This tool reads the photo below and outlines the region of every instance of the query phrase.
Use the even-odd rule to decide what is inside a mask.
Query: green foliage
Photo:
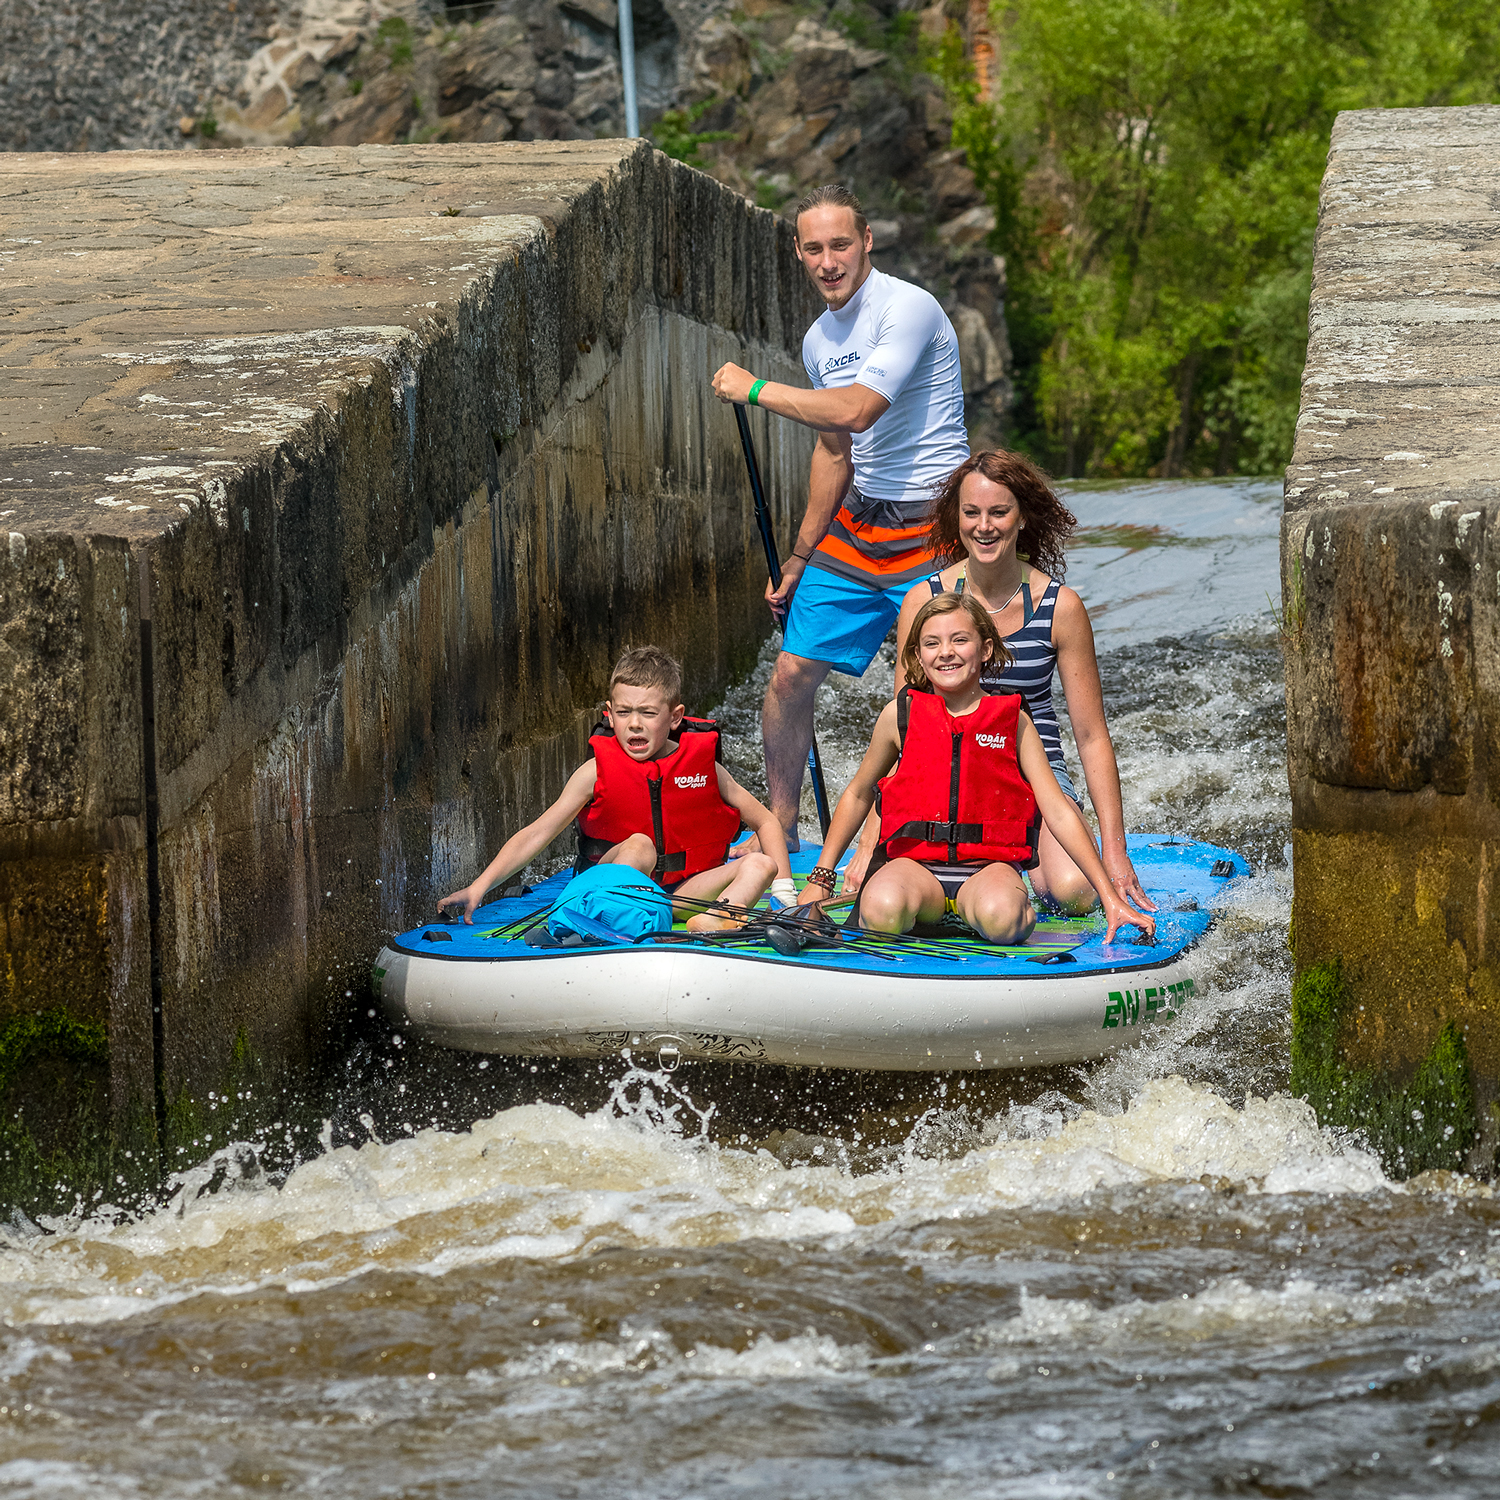
[[[198,120],[195,127],[199,135],[206,139],[212,139],[216,137],[218,129],[218,123],[211,110]]]
[[[1404,1085],[1377,1071],[1351,1068],[1343,1060],[1339,1038],[1352,1002],[1341,964],[1336,960],[1308,968],[1294,981],[1292,1007],[1291,1091],[1309,1099],[1321,1122],[1364,1133],[1391,1175],[1404,1178],[1429,1169],[1457,1170],[1474,1138],[1478,1122],[1465,1042],[1452,1022],[1445,1024],[1431,1050]]]
[[[275,1085],[242,1028],[236,1035],[219,1086],[200,1099],[181,1089],[168,1103],[159,1127],[145,1101],[111,1120],[104,1115],[109,1051],[106,1029],[97,1022],[80,1021],[59,1009],[13,1018],[0,1029],[0,1222],[17,1211],[33,1219],[93,1211],[106,1203],[130,1209],[159,1196],[167,1174],[194,1166],[235,1141],[253,1141],[262,1160],[287,1164],[314,1148],[325,1111],[322,1097],[304,1098]]]
[[[900,71],[914,67],[919,59],[920,19],[914,10],[899,10],[888,16],[859,0],[838,0],[827,13],[815,17],[840,30],[858,45],[887,53]]]
[[[700,149],[704,144],[733,139],[734,132],[723,130],[695,131],[693,127],[703,114],[718,100],[711,98],[699,102],[685,110],[667,110],[650,126],[653,142],[667,156],[691,166],[701,168],[703,164]]]
[[[407,21],[398,16],[389,16],[381,21],[377,29],[377,44],[385,49],[392,65],[398,67],[410,65],[413,58],[412,31]]]
[[[351,97],[359,95],[362,91],[364,84],[364,80],[360,78],[355,78],[349,82],[348,93]]]
[[[1150,472],[1275,472],[1289,459],[1299,395],[1318,192],[1334,115],[1347,108],[1480,102],[1500,98],[1500,33],[1486,0],[1044,0],[1016,0],[993,17],[1002,69],[993,102],[978,100],[956,28],[927,61],[953,102],[953,143],[962,147],[997,217],[991,247],[1008,261],[1008,322],[1016,361],[1018,442],[1045,462],[1069,474],[1123,475]]]
[[[1280,608],[1271,600],[1271,610],[1279,636],[1285,646],[1295,650],[1300,648],[1307,610],[1306,592],[1302,558],[1299,550],[1291,554],[1289,582]],[[1289,946],[1292,937],[1289,930]]]
[[[777,212],[787,201],[790,195],[787,190],[766,179],[758,179],[755,187],[754,200],[758,207]]]
[[[161,1156],[168,1171],[181,1171],[235,1141],[261,1137],[272,1121],[285,1114],[285,1102],[270,1084],[266,1067],[253,1048],[244,1027],[234,1037],[229,1061],[219,1087],[208,1091],[207,1099],[194,1097],[183,1089],[167,1100],[161,1133]]]

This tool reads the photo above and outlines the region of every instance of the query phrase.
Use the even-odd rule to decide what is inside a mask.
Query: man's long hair
[[[1033,568],[1059,581],[1065,576],[1064,546],[1078,522],[1056,494],[1045,474],[1021,454],[993,449],[974,454],[951,473],[936,490],[928,509],[928,544],[941,568],[966,556],[959,532],[960,491],[966,477],[976,472],[1011,491],[1018,504],[1025,529],[1017,543],[1018,554],[1027,559]]]
[[[797,205],[794,217],[794,224],[799,222],[802,215],[814,209],[825,206],[847,208],[854,214],[857,234],[863,239],[868,223],[859,200],[852,190],[841,183],[821,185],[811,190]]]

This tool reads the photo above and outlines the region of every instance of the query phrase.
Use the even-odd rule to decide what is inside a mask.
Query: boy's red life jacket
[[[1041,819],[1032,789],[1019,768],[1017,756],[1021,695],[986,695],[970,715],[954,718],[939,695],[905,688],[897,696],[897,715],[902,747],[899,764],[879,785],[880,838],[887,857],[952,864],[980,861],[1002,861],[1033,868]]]
[[[596,864],[608,849],[633,834],[650,834],[658,855],[652,876],[668,888],[695,874],[722,865],[741,826],[739,813],[719,796],[717,778],[719,735],[713,721],[684,719],[674,732],[680,744],[672,755],[648,762],[634,761],[602,723],[589,739],[596,765],[594,796],[577,818],[578,850],[575,873]]]

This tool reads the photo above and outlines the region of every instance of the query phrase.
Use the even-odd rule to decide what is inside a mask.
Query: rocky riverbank
[[[0,148],[41,151],[565,140],[618,136],[624,129],[615,0],[516,0],[448,6],[425,0],[155,0],[120,13],[80,4],[11,0],[0,20]],[[951,115],[943,88],[921,65],[922,50],[966,15],[960,4],[902,9],[904,0],[838,0],[831,8],[764,0],[637,0],[634,10],[642,122],[659,145],[768,207],[785,211],[813,184],[847,180],[862,194],[875,224],[878,265],[930,288],[948,310],[961,340],[972,433],[978,442],[999,439],[1011,391],[1004,317],[1005,268],[984,243],[993,221],[961,153],[951,148]]]

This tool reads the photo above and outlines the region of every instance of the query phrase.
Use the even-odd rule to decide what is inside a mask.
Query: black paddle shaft
[[[745,406],[735,404],[734,409],[752,491],[756,518],[765,553],[772,586],[779,589],[782,579],[782,571]],[[814,732],[808,754],[808,760],[821,835],[826,838],[830,823],[830,815],[819,750]]]

